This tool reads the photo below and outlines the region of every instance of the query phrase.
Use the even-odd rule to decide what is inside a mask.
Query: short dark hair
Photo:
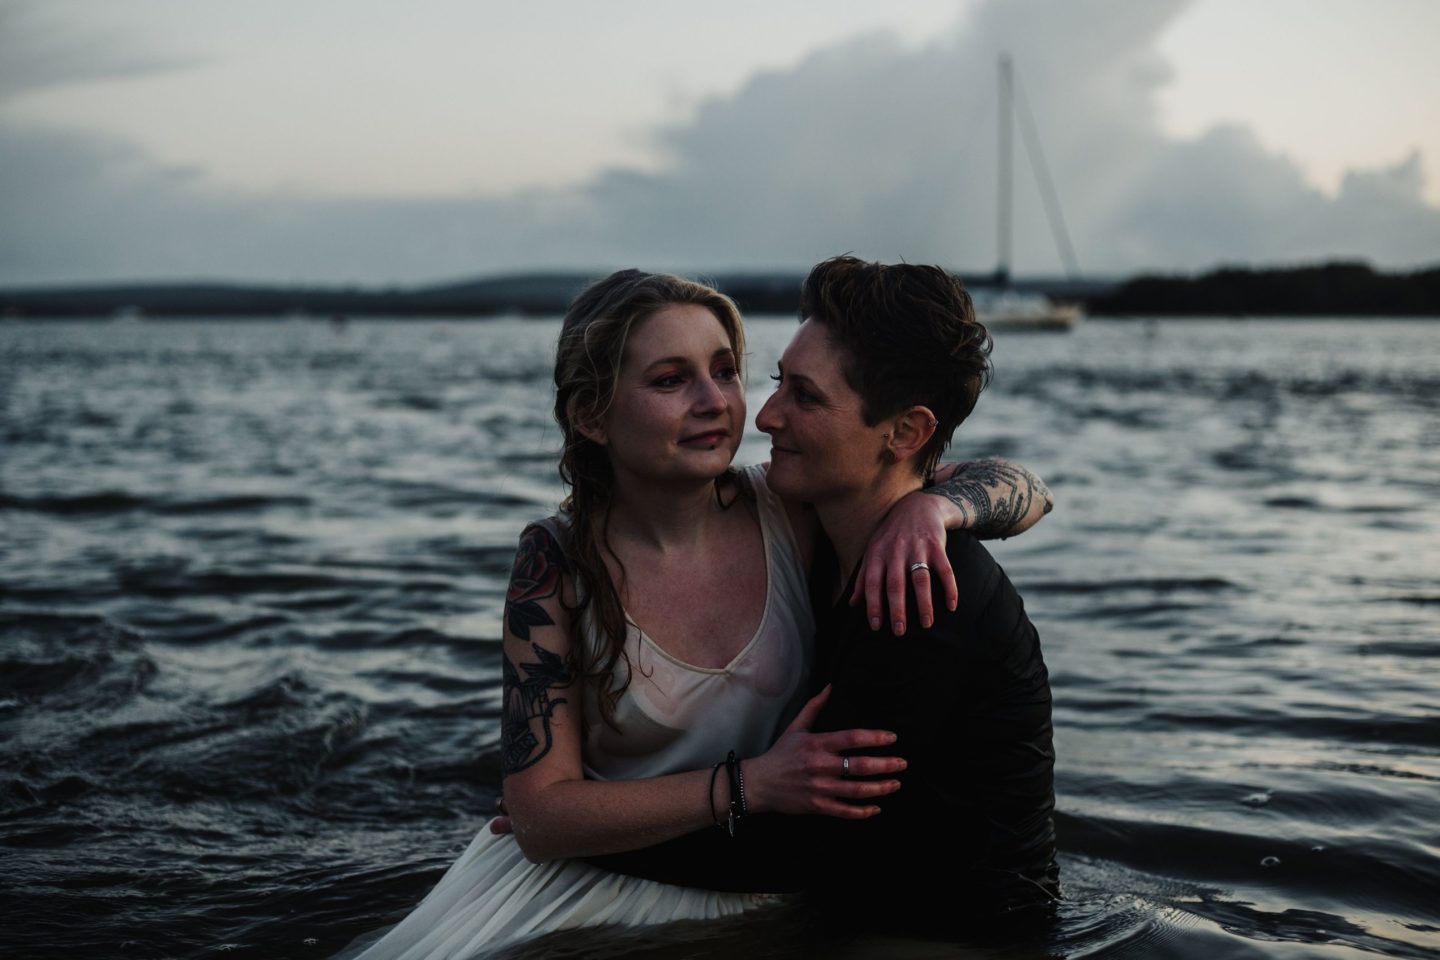
[[[977,318],[971,298],[958,279],[939,266],[870,263],[851,256],[839,256],[818,263],[803,284],[800,314],[821,324],[846,355],[841,369],[846,381],[862,398],[862,417],[871,426],[916,404],[930,408],[939,424],[915,463],[922,477],[930,474],[957,427],[966,419],[990,378],[992,339]]]

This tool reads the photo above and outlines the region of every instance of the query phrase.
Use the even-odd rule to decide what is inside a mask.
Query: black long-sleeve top
[[[875,728],[895,731],[898,742],[884,750],[908,761],[899,792],[881,799],[882,814],[859,823],[816,817],[805,832],[810,846],[804,858],[814,866],[806,885],[828,902],[869,906],[878,895],[899,911],[908,906],[993,909],[1053,899],[1059,894],[1055,854],[1051,694],[1038,636],[1010,579],[981,544],[966,534],[951,534],[946,549],[960,589],[957,610],[948,611],[938,590],[934,595],[935,624],[923,629],[911,597],[904,637],[869,630],[863,609],[847,605],[854,578],[833,604],[834,554],[823,550],[817,560],[812,598],[817,614],[819,671],[834,687],[815,729]],[[921,880],[918,874],[933,875],[935,867],[944,881]]]

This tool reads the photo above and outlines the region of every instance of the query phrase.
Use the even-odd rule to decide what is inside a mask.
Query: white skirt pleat
[[[403,920],[354,960],[469,960],[515,942],[559,930],[604,924],[645,925],[681,920],[716,919],[779,903],[782,898],[768,894],[728,893],[666,884],[603,870],[584,861],[568,860],[537,864],[527,861],[512,835],[491,835],[487,823],[423,901]]]

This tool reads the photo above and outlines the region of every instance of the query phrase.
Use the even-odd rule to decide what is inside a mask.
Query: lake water
[[[498,788],[499,622],[516,535],[527,520],[553,511],[559,496],[549,382],[557,320],[480,322],[192,322],[0,323],[0,955],[7,957],[327,957],[357,934],[397,920],[425,893],[490,812]],[[1034,532],[994,546],[1041,632],[1054,688],[1063,903],[1054,925],[1025,944],[907,945],[910,956],[1430,957],[1440,948],[1440,323],[1368,320],[1091,322],[1068,336],[997,336],[996,377],[952,453],[1018,458],[1050,481],[1059,506]],[[544,945],[545,956],[798,956],[793,925],[776,918],[638,937],[582,931]],[[752,415],[794,321],[752,320]],[[858,944],[853,956],[900,956],[899,944]],[[739,462],[764,459],[768,442],[749,435]]]

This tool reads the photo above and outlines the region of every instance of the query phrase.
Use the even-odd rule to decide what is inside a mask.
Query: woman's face
[[[825,327],[809,319],[800,326],[781,358],[776,390],[757,415],[756,426],[771,437],[772,447],[767,483],[772,489],[789,498],[813,502],[863,491],[875,482],[881,472],[885,426],[866,426],[862,415],[863,399],[845,381],[842,371],[843,350],[833,343]]]
[[[618,479],[628,476],[653,480],[711,480],[726,471],[740,443],[746,412],[738,362],[724,327],[708,308],[691,304],[674,304],[661,309],[631,328],[618,374],[614,399],[591,438],[605,446]]]

